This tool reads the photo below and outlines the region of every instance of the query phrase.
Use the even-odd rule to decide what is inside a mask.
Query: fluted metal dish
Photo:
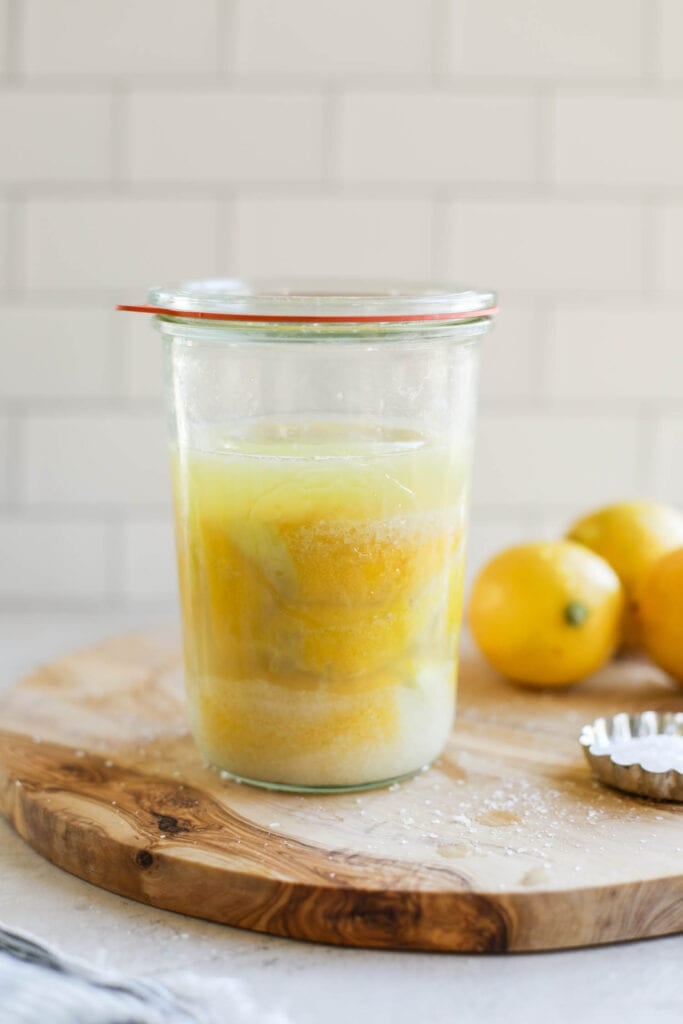
[[[683,737],[683,713],[647,711],[637,714],[620,713],[612,717],[596,719],[593,723],[584,726],[579,740],[595,776],[605,784],[623,791],[659,800],[683,801],[683,773],[674,768],[664,771],[647,770],[639,763],[628,765],[617,764],[612,758],[613,749],[616,744],[625,745],[631,740],[659,735],[678,736]]]

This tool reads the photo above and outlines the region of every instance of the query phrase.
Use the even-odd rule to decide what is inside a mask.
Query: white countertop
[[[683,936],[589,949],[541,954],[481,955],[390,953],[319,946],[253,934],[149,908],[103,891],[61,871],[37,856],[0,818],[0,924],[21,929],[83,959],[137,974],[159,975],[185,969],[209,976],[224,974],[241,978],[258,1004],[286,1012],[293,1024],[449,1024],[532,1023],[536,1021],[569,1022],[679,1024],[682,1014],[681,974],[683,959]],[[115,633],[160,622],[159,615],[136,613],[63,614],[5,614],[0,621],[0,686],[7,685],[40,662]]]

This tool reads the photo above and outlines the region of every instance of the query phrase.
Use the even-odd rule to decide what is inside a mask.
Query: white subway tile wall
[[[399,182],[433,184],[449,184],[463,182],[528,182],[534,177],[537,104],[533,96],[462,96],[448,92],[383,92],[349,93],[340,100],[340,179],[349,182]]]
[[[0,92],[0,136],[4,141],[0,166],[0,182],[18,186],[41,181],[49,184],[55,181],[81,183],[107,181],[111,162],[112,105],[110,96],[104,91],[90,93],[68,92],[26,88]],[[15,144],[5,144],[11,138]]]
[[[680,127],[683,123],[683,96],[649,95],[602,95],[592,92],[582,96],[561,96],[556,100],[555,121],[554,172],[557,183],[563,185],[603,184],[608,187],[678,186],[683,180],[683,150]]]
[[[20,606],[29,605],[68,607],[107,601],[109,529],[106,523],[74,519],[68,522],[57,521],[43,515],[37,518],[0,517],[0,600]],[[30,571],[27,571],[27,551],[31,554]]]
[[[128,103],[129,116],[128,154],[130,177],[135,182],[221,183],[294,182],[320,182],[323,166],[323,97],[312,94],[279,94],[275,92],[239,93],[224,89],[208,91],[138,93]]]
[[[53,291],[89,291],[137,288],[142,279],[152,282],[191,275],[194,267],[201,267],[204,275],[211,276],[217,268],[217,204],[211,200],[113,196],[96,198],[28,198],[25,203],[23,222],[24,265],[22,269],[26,291],[30,294]]]
[[[431,13],[423,0],[344,0],[344,4],[336,0],[236,0],[236,17],[227,27],[227,52],[235,54],[235,67],[238,72],[259,74],[308,76],[346,78],[359,74],[429,74],[432,69],[432,28]]]
[[[0,306],[0,342],[4,369],[0,376],[0,399],[44,399],[67,400],[90,397],[109,397],[115,395],[115,383],[112,379],[111,369],[114,357],[114,313],[100,308],[11,306]]]
[[[501,322],[484,344],[481,410],[468,574],[503,544],[561,531],[582,509],[613,498],[644,494],[683,503],[683,133],[683,2],[669,0],[345,0],[0,0],[0,550],[0,606],[79,607],[175,603],[175,582],[159,337],[144,318],[113,312],[115,302],[140,299],[148,285],[182,277],[235,273],[281,276],[450,277],[501,289]]]
[[[532,303],[521,305],[503,297],[505,308],[504,319],[497,322],[494,332],[488,336],[481,348],[480,390],[484,399],[519,399],[530,403],[538,393],[538,379],[542,368],[539,356],[539,341],[540,335],[539,314]]]
[[[643,286],[643,212],[636,206],[621,202],[560,198],[533,200],[456,202],[449,208],[447,222],[447,251],[448,271],[462,278],[472,274],[472,279],[495,282],[497,287],[522,292],[552,291],[559,294],[571,291],[637,290]]]
[[[168,471],[163,419],[160,414],[136,411],[112,412],[96,409],[82,412],[57,412],[28,414],[23,423],[23,471],[20,475],[19,500],[23,499],[28,507],[54,506],[60,509],[103,507],[124,510],[142,505],[164,506],[168,504]]]
[[[594,403],[624,401],[632,405],[639,403],[650,408],[683,402],[683,373],[675,371],[674,366],[683,366],[683,303],[670,307],[652,307],[623,300],[616,305],[577,308],[565,305],[556,307],[548,330],[546,362],[548,391],[552,396]],[[678,345],[681,350],[677,358],[674,350]]]
[[[292,276],[392,277],[407,279],[425,279],[432,270],[431,240],[434,215],[433,204],[427,199],[342,198],[318,196],[314,198],[246,198],[237,200],[232,218],[236,264],[242,273],[267,277]]]
[[[173,525],[168,518],[157,518],[149,521],[132,520],[125,523],[123,529],[123,566],[122,583],[124,596],[131,600],[147,601],[153,603],[168,597],[174,591],[176,584],[175,564],[169,553],[174,551]]]
[[[638,426],[630,416],[581,412],[548,414],[544,411],[491,413],[480,424],[478,451],[474,481],[475,502],[487,507],[503,506],[518,507],[576,503],[577,507],[614,500],[636,493],[638,485]]]
[[[144,399],[155,400],[160,403],[163,396],[163,369],[161,336],[155,328],[155,322],[144,316],[125,316],[118,314],[118,331],[116,344],[122,367],[123,394],[130,399]]]
[[[23,0],[20,5],[23,23],[14,41],[21,54],[21,69],[28,75],[140,76],[204,74],[218,70],[217,27],[217,12],[222,0],[83,0]]]
[[[448,0],[451,24],[447,30],[449,45],[446,65],[452,73],[477,77],[514,77],[519,79],[573,81],[595,78],[606,82],[637,77],[643,66],[641,23],[644,8],[651,9],[654,5],[635,0],[485,0]]]

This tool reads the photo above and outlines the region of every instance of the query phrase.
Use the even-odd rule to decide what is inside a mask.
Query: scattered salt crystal
[[[78,758],[82,758],[85,756],[85,752],[82,750],[76,750],[74,756]]]
[[[272,822],[270,823],[269,823],[268,827],[272,829],[281,827],[280,823],[278,822]]]
[[[640,765],[644,770],[654,772],[666,772],[673,769],[683,774],[683,735],[671,734],[656,734],[648,736],[630,738],[601,746],[593,743],[589,751],[595,755],[609,754],[613,763],[622,766]]]
[[[112,767],[114,763],[111,759],[106,759],[104,763],[106,767]]]
[[[472,820],[465,814],[453,815],[450,820],[455,823],[464,824],[462,825],[468,826],[472,824]]]

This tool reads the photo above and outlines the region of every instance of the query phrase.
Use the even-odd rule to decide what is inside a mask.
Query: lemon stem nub
[[[566,606],[564,610],[564,618],[567,624],[573,627],[579,627],[584,624],[589,614],[589,610],[586,604],[579,601],[571,601]]]

